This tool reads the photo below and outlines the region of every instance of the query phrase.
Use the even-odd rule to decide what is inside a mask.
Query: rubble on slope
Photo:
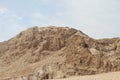
[[[7,41],[0,43],[0,79],[9,80],[13,79],[14,80],[36,80],[62,78],[73,76],[82,75],[89,75],[107,72],[116,71],[120,71],[120,38],[106,39],[94,40],[96,39],[91,38],[87,35],[80,31],[72,28],[64,27],[57,27],[52,26],[48,27],[34,27],[22,32],[15,37]]]

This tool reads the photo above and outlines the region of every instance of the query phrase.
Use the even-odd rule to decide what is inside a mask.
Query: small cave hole
[[[84,44],[84,48],[88,48],[89,47],[88,44]]]
[[[45,79],[49,79],[49,74],[47,74],[42,78]]]

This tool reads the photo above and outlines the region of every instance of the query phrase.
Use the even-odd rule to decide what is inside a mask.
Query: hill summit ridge
[[[89,75],[108,72],[120,71],[120,38],[104,39],[97,39],[97,40],[90,37],[81,31],[77,30],[73,28],[65,27],[57,27],[53,26],[45,27],[38,27],[36,26],[23,31],[14,37],[7,41],[3,42],[0,43],[0,80],[12,80],[10,79],[17,80],[33,80],[52,79],[56,79],[74,76],[81,75]]]

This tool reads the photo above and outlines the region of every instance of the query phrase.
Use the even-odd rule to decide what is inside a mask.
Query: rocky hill
[[[52,26],[48,27],[36,27],[30,28],[25,31],[22,32],[13,38],[7,41],[0,43],[0,80],[32,80],[53,79],[57,79],[69,77],[74,76],[85,75],[89,75],[102,73],[109,72],[120,71],[120,38],[104,39],[100,39],[96,40],[92,38],[80,31],[72,28],[66,27],[57,27]]]

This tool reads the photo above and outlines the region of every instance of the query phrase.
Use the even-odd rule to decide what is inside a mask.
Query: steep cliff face
[[[15,37],[5,42],[0,43],[0,79],[11,80],[11,79],[16,80],[36,80],[61,78],[73,76],[78,75],[87,75],[100,73],[114,71],[119,71],[120,69],[120,38],[106,39],[94,40],[96,39],[91,38],[82,32],[78,30],[72,28],[64,27],[56,27],[52,26],[50,27],[34,27],[22,32]]]

